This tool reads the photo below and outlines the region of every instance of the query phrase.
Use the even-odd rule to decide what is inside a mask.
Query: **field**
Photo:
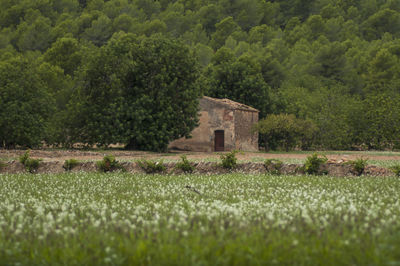
[[[167,176],[120,173],[101,174],[97,173],[56,174],[30,174],[0,175],[0,265],[7,265],[261,265],[265,264],[294,265],[400,265],[400,179],[392,177],[382,178],[365,177],[335,178],[324,176],[285,176],[230,174],[222,175],[185,175]]]
[[[194,162],[207,161],[216,162],[220,161],[220,153],[192,152],[180,152],[160,153],[137,151],[130,151],[115,149],[102,150],[96,149],[86,151],[77,149],[73,150],[51,149],[45,149],[43,150],[31,150],[30,154],[34,158],[39,158],[46,162],[56,161],[63,162],[68,159],[74,158],[80,161],[92,161],[101,160],[105,154],[112,154],[120,161],[124,161],[131,162],[140,159],[148,159],[157,160],[162,159],[166,162],[175,162],[180,161],[180,156],[184,154],[190,160]],[[368,164],[384,167],[390,166],[400,162],[400,152],[384,151],[318,151],[317,154],[325,155],[328,159],[337,160],[354,160],[360,158],[368,159]],[[278,159],[286,163],[291,163],[302,164],[310,154],[311,155],[316,151],[299,151],[297,152],[241,152],[237,154],[238,162],[262,162],[266,159]],[[0,150],[0,161],[7,162],[5,161],[16,160],[26,151],[22,150]]]

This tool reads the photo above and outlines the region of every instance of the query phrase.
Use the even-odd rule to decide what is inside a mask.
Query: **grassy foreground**
[[[167,176],[135,175],[124,173],[103,174],[91,173],[43,175],[20,174],[16,175],[0,175],[0,265],[217,265],[261,265],[265,264],[296,265],[400,265],[400,178],[334,178],[326,177],[253,175],[235,174],[208,176],[191,175],[183,176]]]

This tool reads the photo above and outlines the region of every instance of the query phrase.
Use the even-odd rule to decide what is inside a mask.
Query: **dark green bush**
[[[398,177],[400,177],[400,164],[395,164],[397,165],[394,165],[388,168]]]
[[[326,156],[322,156],[317,154],[318,153],[311,154],[313,155],[308,156],[304,164],[303,169],[305,173],[314,175],[319,174],[326,174],[326,172],[322,172],[320,169],[322,164],[326,163],[327,159],[328,160]]]
[[[25,169],[31,173],[32,173],[36,172],[42,160],[40,159],[34,159],[30,158],[30,150],[27,150],[24,154],[19,157],[19,161],[25,166]]]
[[[348,164],[352,166],[354,171],[355,171],[357,175],[362,175],[367,164],[368,159],[358,158],[358,159],[351,161],[345,163]]]
[[[182,155],[181,157],[182,161],[177,163],[175,167],[178,169],[182,170],[185,173],[191,173],[193,172],[195,168],[189,161],[185,155]]]
[[[34,62],[26,56],[19,55],[17,56],[11,56],[1,57],[0,62],[0,146],[9,149],[13,149],[17,147],[36,147],[41,145],[41,141],[46,137],[48,128],[48,123],[55,110],[55,100],[52,89],[50,89],[50,80],[43,80],[44,76],[49,77],[55,75],[55,72],[47,72],[43,67],[42,63]],[[57,80],[56,84],[63,81]]]
[[[256,124],[254,126],[252,130],[259,132],[261,141],[263,140],[266,151],[273,149],[283,149],[287,151],[294,149],[297,146],[304,148],[309,148],[318,130],[317,126],[312,121],[299,119],[294,114],[269,114],[266,118],[262,119]]]
[[[267,159],[266,161],[265,159],[264,165],[267,171],[268,172],[272,174],[279,175],[280,173],[281,167],[282,169],[283,162],[279,160],[275,159]]]
[[[235,150],[225,154],[227,155],[222,154],[221,153],[220,158],[222,161],[222,166],[227,169],[232,169],[236,167],[237,165],[237,161],[236,154],[239,152]]]
[[[68,159],[70,160],[65,160],[64,165],[63,163],[63,167],[66,171],[70,171],[71,170],[79,164],[79,161],[75,159]]]
[[[100,171],[105,172],[109,172],[117,170],[120,170],[125,171],[124,167],[117,161],[113,155],[107,155],[105,156],[104,156],[103,160],[96,163]]]
[[[163,164],[163,160],[158,161],[148,160],[142,159],[144,160],[141,160],[137,161],[138,165],[147,173],[160,173],[165,171],[166,170],[166,166]]]

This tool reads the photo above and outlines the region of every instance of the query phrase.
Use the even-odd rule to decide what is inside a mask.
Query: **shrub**
[[[260,138],[264,143],[266,151],[273,149],[282,148],[287,151],[293,149],[297,146],[301,146],[303,148],[309,148],[318,130],[317,126],[312,121],[299,119],[292,114],[270,114],[265,118],[260,120],[251,130],[259,132]]]
[[[326,156],[321,156],[316,153],[312,154],[313,155],[308,156],[304,164],[303,169],[307,174],[314,174],[312,175],[319,174],[326,174],[326,172],[321,172],[320,169],[321,165],[325,163],[328,160]]]
[[[280,170],[281,170],[283,163],[282,161],[275,159],[267,159],[266,161],[265,159],[264,165],[267,171],[268,172],[273,174],[278,175],[280,174]]]
[[[346,162],[346,164],[348,164],[352,166],[354,171],[355,171],[357,175],[361,175],[364,171],[364,170],[367,165],[367,163],[368,159],[358,158],[358,159],[351,161]]]
[[[185,155],[182,155],[181,157],[182,161],[176,164],[176,168],[181,170],[185,173],[192,173],[194,171],[195,167],[190,163]]]
[[[98,168],[103,172],[108,172],[112,171],[119,170],[125,171],[124,167],[117,161],[113,155],[107,155],[105,156],[104,156],[103,160],[96,163]]]
[[[227,155],[222,154],[221,153],[220,158],[222,161],[222,166],[227,169],[232,169],[236,167],[237,166],[237,162],[236,153],[238,153],[239,152],[235,150],[225,154]]]
[[[38,169],[39,165],[42,160],[40,159],[34,159],[30,158],[30,150],[27,150],[24,154],[19,157],[19,161],[26,167],[24,168],[30,172],[30,173],[34,173]]]
[[[395,164],[397,165],[394,165],[388,168],[398,177],[400,177],[400,164]]]
[[[65,160],[64,165],[63,163],[63,167],[66,171],[70,171],[71,170],[79,164],[79,161],[75,159],[68,159],[70,160]]]
[[[142,159],[144,160],[141,160],[137,161],[138,165],[147,173],[158,173],[163,172],[166,170],[166,166],[163,164],[163,160],[158,161],[148,160]]]

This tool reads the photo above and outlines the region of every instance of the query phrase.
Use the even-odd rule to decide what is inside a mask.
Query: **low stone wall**
[[[193,164],[195,168],[193,174],[221,174],[233,172],[253,174],[273,173],[273,169],[266,169],[263,163],[239,163],[235,169],[231,170],[223,168],[222,166],[214,162],[198,162]],[[349,176],[357,176],[351,165],[336,163],[329,163],[321,166],[320,170],[327,173],[330,176],[342,177]],[[41,162],[35,173],[66,173],[62,162],[55,161],[53,162]],[[364,170],[363,175],[372,176],[393,176],[394,174],[389,170],[385,168],[369,165]],[[23,165],[17,161],[11,161],[6,163],[6,165],[0,169],[0,173],[22,173],[26,171]],[[278,173],[289,175],[299,175],[304,174],[304,172],[299,164],[283,164]],[[98,169],[95,162],[81,162],[69,172],[93,172],[98,171]],[[144,173],[144,171],[136,162],[122,162],[121,164],[128,173]],[[165,163],[166,169],[165,174],[180,174],[183,172],[176,168],[176,163]]]

